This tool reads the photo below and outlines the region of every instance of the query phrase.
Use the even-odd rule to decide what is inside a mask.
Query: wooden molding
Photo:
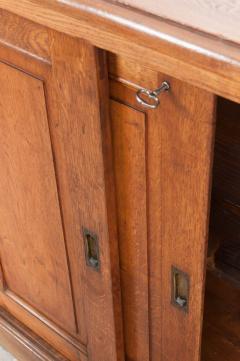
[[[24,309],[30,314],[40,321],[41,323],[45,324],[48,328],[52,330],[58,335],[68,342],[73,346],[79,351],[86,355],[87,353],[86,346],[84,345],[69,334],[67,333],[63,330],[57,325],[32,307],[19,297],[10,290],[6,289],[5,292],[5,296],[9,298],[19,306]]]
[[[126,57],[160,72],[170,75],[216,94],[235,101],[240,102],[240,65],[239,46],[208,34],[197,32],[174,23],[170,23],[159,18],[125,7],[109,3],[102,0],[98,1],[92,0],[63,0],[57,1],[41,0],[24,0],[20,2],[16,0],[0,0],[0,8],[4,9],[28,19],[72,36],[86,39],[95,46]]]
[[[15,355],[21,360],[28,361],[54,361],[52,360],[61,361],[66,361],[68,360],[54,349],[47,343],[14,318],[6,311],[2,307],[0,310],[0,339],[1,343],[4,347]],[[86,360],[84,354],[83,356],[82,361]]]

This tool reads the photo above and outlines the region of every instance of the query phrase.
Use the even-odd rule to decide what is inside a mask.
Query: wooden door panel
[[[146,170],[146,123],[145,114],[112,99],[111,104],[111,113],[113,140],[114,158],[114,163],[116,179],[119,237],[120,263],[122,289],[125,344],[125,349],[127,356],[130,360],[149,360],[149,348],[148,339],[149,335],[148,312],[148,285],[147,218],[147,196],[146,189],[147,185]]]
[[[162,303],[162,358],[170,361],[176,359],[191,361],[200,361],[200,354],[203,308],[203,298],[205,283],[205,271],[208,236],[208,217],[210,201],[211,172],[215,123],[215,96],[197,88],[173,79],[171,81],[172,89],[171,93],[162,104],[162,135],[161,139],[162,145],[162,178],[161,182],[162,204],[162,291],[163,298]],[[189,288],[188,305],[186,309],[180,309],[172,304],[172,288],[171,269],[173,265],[188,275],[189,279]],[[174,347],[171,346],[174,338]]]
[[[11,67],[1,63],[0,68],[1,95],[0,102],[0,129],[1,145],[0,154],[1,174],[0,187],[1,249],[1,257],[4,280],[4,287],[24,300],[30,305],[48,317],[69,332],[75,332],[75,324],[65,247],[61,221],[51,148],[43,86],[42,82]]]
[[[143,260],[147,260],[147,267],[138,264],[139,273],[145,272],[146,282],[145,287],[148,298],[143,299],[139,291],[144,286],[140,275],[136,277],[135,258],[132,262],[133,267],[125,280],[121,269],[121,283],[123,291],[123,314],[126,330],[135,326],[128,314],[132,304],[138,299],[138,309],[142,311],[141,319],[148,318],[148,330],[144,333],[141,327],[136,328],[134,335],[125,332],[126,360],[142,361],[136,350],[134,354],[129,352],[129,345],[139,340],[145,345],[149,345],[149,360],[154,361],[170,361],[175,360],[200,361],[200,348],[206,249],[208,233],[208,211],[210,195],[211,165],[212,148],[214,133],[214,125],[215,97],[211,94],[172,78],[137,65],[137,72],[134,62],[110,54],[109,63],[111,78],[110,94],[113,100],[112,107],[112,122],[114,145],[117,198],[120,258],[120,265],[124,264],[124,258],[128,256],[121,251],[128,244],[127,254],[131,255],[136,243],[136,238],[140,237],[138,247],[144,256]],[[147,110],[136,103],[136,92],[139,87],[155,89],[165,80],[169,81],[172,89],[167,93],[161,94],[161,103],[156,110]],[[187,297],[188,307],[183,310],[174,303],[173,267],[177,268],[189,288]],[[130,219],[138,219],[129,231]],[[145,139],[143,143],[143,120],[145,115]],[[132,133],[133,120],[139,132]],[[139,159],[146,163],[144,169]],[[136,203],[136,194],[140,202]],[[139,234],[139,227],[144,231]],[[131,283],[131,289],[127,286]]]
[[[8,141],[7,146],[14,161],[10,162],[4,152],[0,159],[3,163],[4,177],[1,183],[2,212],[7,219],[6,228],[11,237],[18,240],[17,247],[7,244],[2,246],[2,291],[0,295],[1,305],[22,323],[52,345],[72,361],[87,359],[91,361],[123,361],[122,325],[116,218],[114,181],[112,164],[111,139],[108,106],[108,74],[104,52],[95,48],[85,41],[64,35],[4,12],[0,12],[4,28],[0,33],[0,57],[3,69],[2,82],[6,81],[6,74],[13,78],[9,85],[5,84],[2,113],[9,122],[4,122],[6,128],[2,138]],[[100,266],[97,270],[88,266],[86,259],[84,229],[87,229],[97,236],[99,247]],[[8,186],[9,175],[18,181],[12,182],[18,197],[15,203],[13,189],[9,194],[7,200],[2,196]],[[13,210],[18,223],[15,227],[11,228]],[[13,253],[12,261],[20,267],[14,272],[9,253]],[[22,31],[15,35],[16,24],[22,24]],[[16,109],[12,113],[11,102]],[[18,227],[21,231],[16,238]]]
[[[111,141],[109,131],[108,102],[108,76],[104,52],[96,49],[85,41],[70,38],[64,35],[52,32],[51,56],[54,68],[47,81],[47,96],[49,107],[50,125],[56,162],[56,171],[59,184],[59,191],[62,207],[65,230],[71,265],[73,283],[76,296],[76,308],[80,335],[84,334],[88,347],[89,360],[107,361],[122,360],[123,352],[121,345],[121,332],[117,330],[121,327],[121,314],[120,305],[115,308],[113,290],[118,295],[119,291],[117,239],[114,199],[114,194],[110,197],[106,194],[111,190],[112,168],[110,157]],[[87,265],[84,247],[85,242],[84,233],[86,229],[98,238],[100,266],[98,270]],[[118,331],[119,337],[115,337]]]

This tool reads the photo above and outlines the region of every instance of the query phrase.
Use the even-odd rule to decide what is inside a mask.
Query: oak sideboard
[[[21,361],[240,361],[240,349],[240,144],[240,6],[234,1],[154,1],[54,0],[0,0],[0,343]]]

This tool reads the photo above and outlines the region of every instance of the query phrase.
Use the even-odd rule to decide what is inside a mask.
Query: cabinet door
[[[109,67],[111,75],[111,115],[116,183],[121,278],[126,359],[133,361],[199,361],[205,265],[205,254],[207,241],[209,190],[214,122],[215,97],[211,94],[172,78],[112,54],[109,58]],[[136,93],[139,87],[155,89],[165,80],[169,81],[171,87],[171,91],[161,94],[159,108],[147,110],[136,102]]]
[[[70,38],[4,12],[0,11],[1,22],[0,37],[0,82],[1,86],[0,107],[0,166],[1,170],[0,191],[1,307],[56,348],[70,360],[112,361],[121,359],[121,328],[117,329],[115,315],[119,313],[118,295],[116,232],[113,198],[110,194],[113,184],[110,165],[110,141],[107,106],[107,93],[100,90],[107,86],[106,66],[104,54],[83,41]],[[115,293],[113,297],[112,286],[113,277]]]

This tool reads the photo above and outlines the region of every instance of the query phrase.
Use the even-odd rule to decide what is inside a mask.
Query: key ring
[[[168,91],[170,88],[170,84],[166,81],[164,81],[159,88],[158,88],[154,90],[153,91],[145,88],[139,89],[136,94],[136,99],[138,102],[140,104],[150,109],[156,109],[160,103],[159,94],[163,92]],[[151,102],[147,102],[142,96],[142,95],[146,95],[152,103]]]

